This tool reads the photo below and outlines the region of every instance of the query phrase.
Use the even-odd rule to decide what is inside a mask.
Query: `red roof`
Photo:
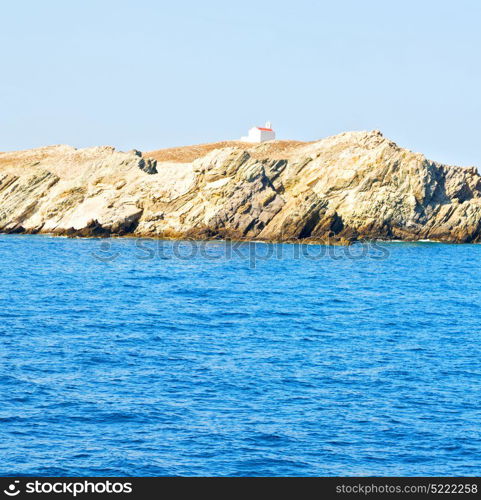
[[[272,131],[272,129],[270,128],[256,127],[260,130],[265,131]]]

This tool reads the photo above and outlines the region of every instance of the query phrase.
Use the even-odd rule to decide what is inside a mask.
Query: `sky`
[[[449,164],[481,166],[481,4],[478,0],[366,1],[246,0],[239,2],[217,1],[84,0],[80,2],[19,0],[1,3],[0,56],[0,152],[66,143],[78,147],[111,145],[123,150],[134,149],[146,150],[240,138],[252,126],[271,121],[279,139],[315,140],[345,131],[377,129],[403,147],[426,154],[431,159]]]

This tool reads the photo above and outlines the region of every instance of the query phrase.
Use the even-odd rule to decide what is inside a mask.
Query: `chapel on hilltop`
[[[248,131],[248,135],[241,137],[240,141],[244,142],[259,143],[272,140],[275,140],[275,133],[270,122],[266,122],[265,127],[253,127]]]

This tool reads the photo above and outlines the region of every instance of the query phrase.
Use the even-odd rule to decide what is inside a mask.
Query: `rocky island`
[[[143,154],[138,151],[120,152],[111,147],[79,149],[68,146],[55,146],[23,151],[0,153],[0,233],[44,233],[73,236],[92,236],[127,235],[164,238],[227,239],[273,241],[335,242],[344,243],[365,239],[430,240],[449,242],[478,242],[481,238],[481,178],[475,167],[452,167],[428,160],[423,155],[401,148],[377,131],[345,133],[314,142],[272,141],[254,145],[235,141],[161,150]]]

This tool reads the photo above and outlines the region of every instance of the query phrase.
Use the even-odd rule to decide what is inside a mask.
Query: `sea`
[[[481,246],[431,243],[372,242],[344,247],[316,245],[148,240],[131,238],[75,239],[33,235],[1,235],[0,240],[0,476],[481,476]]]

